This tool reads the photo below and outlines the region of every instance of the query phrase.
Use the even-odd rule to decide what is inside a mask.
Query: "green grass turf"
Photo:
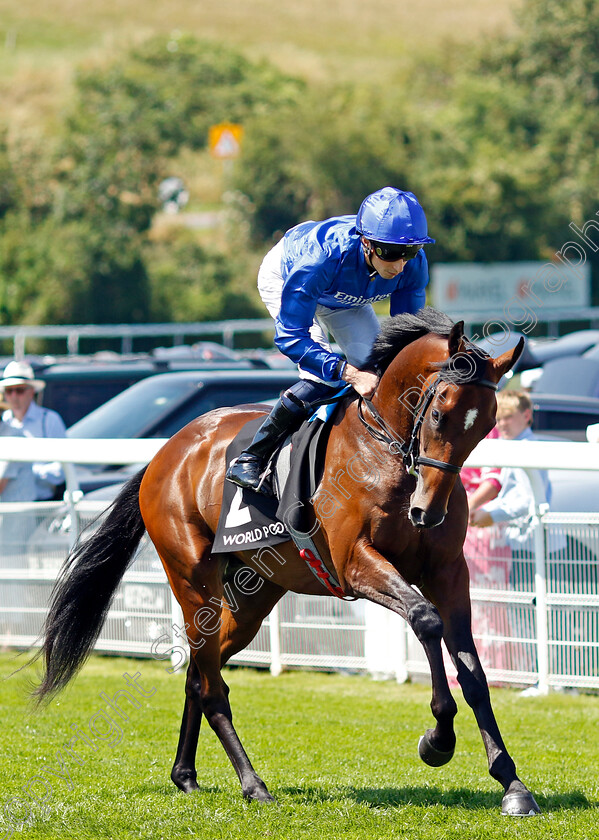
[[[167,675],[162,662],[94,657],[70,688],[40,712],[31,712],[22,673],[1,683],[2,745],[0,814],[6,816],[6,804],[13,826],[32,809],[31,823],[11,836],[26,838],[249,838],[403,838],[469,838],[595,838],[598,832],[599,777],[597,741],[599,698],[592,696],[552,695],[545,698],[521,698],[515,691],[493,690],[493,701],[498,720],[523,780],[531,787],[544,813],[539,819],[510,819],[500,817],[501,788],[488,776],[481,739],[469,709],[460,698],[456,726],[458,741],[455,759],[444,768],[427,768],[417,756],[417,738],[431,723],[428,686],[374,682],[367,678],[291,671],[273,679],[267,672],[235,669],[226,672],[237,729],[254,764],[278,801],[274,806],[243,802],[236,776],[213,732],[204,724],[198,752],[199,793],[186,797],[171,784],[169,776],[175,750],[183,701],[183,674]],[[53,775],[51,794],[35,779],[46,766],[60,768],[55,755],[73,734],[71,724],[90,737],[89,720],[107,707],[99,692],[112,696],[125,685],[122,674],[140,674],[139,685],[153,696],[139,697],[141,708],[131,708],[129,721],[121,721],[120,743],[110,746],[95,739],[98,750],[79,745],[80,765],[65,756],[72,790],[65,779]],[[0,655],[0,674],[5,677],[16,667],[11,654]],[[45,808],[33,802],[22,786],[48,801]],[[0,838],[8,825],[0,822]]]

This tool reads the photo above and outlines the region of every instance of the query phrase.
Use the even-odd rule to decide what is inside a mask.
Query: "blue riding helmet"
[[[396,244],[420,244],[432,243],[436,241],[428,236],[426,218],[423,210],[413,193],[392,187],[385,187],[367,196],[362,203],[356,218],[356,230],[368,239],[383,243]]]

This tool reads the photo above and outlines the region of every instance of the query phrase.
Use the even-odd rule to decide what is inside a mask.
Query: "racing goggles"
[[[407,261],[415,257],[422,247],[422,244],[403,245],[393,244],[388,244],[372,241],[372,245],[374,253],[381,260],[387,262],[395,262],[401,260]]]

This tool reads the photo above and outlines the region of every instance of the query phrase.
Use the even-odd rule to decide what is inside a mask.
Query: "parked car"
[[[511,331],[509,332],[492,334],[486,338],[476,340],[475,344],[491,356],[496,357],[514,348],[518,343],[521,338],[524,338],[524,347],[521,355],[514,366],[513,373],[537,367],[540,364],[531,351],[531,344],[527,336],[519,332]]]
[[[67,431],[67,437],[92,439],[105,438],[169,438],[194,419],[212,409],[246,403],[263,402],[277,398],[282,391],[297,381],[297,369],[290,370],[192,371],[162,374],[146,378],[127,389],[74,424]],[[132,467],[117,469],[112,466],[82,467],[78,467],[81,489],[85,492],[107,485],[123,481],[136,468]]]
[[[582,397],[599,397],[599,358],[585,355],[579,356],[565,356],[547,361],[539,371],[537,376],[532,383],[532,389],[535,394],[551,394],[568,395]]]
[[[586,430],[589,425],[599,422],[599,398],[572,395],[535,393],[531,394],[534,409],[533,428],[537,434],[556,440],[566,440],[580,442],[587,442]],[[551,511],[556,512],[599,512],[599,476],[595,471],[565,470],[550,470],[549,474],[552,488]]]
[[[573,441],[586,442],[586,427],[599,421],[599,398],[570,395],[538,393],[534,391],[531,395],[534,409],[533,430],[541,434],[548,434],[555,438],[561,438]]]
[[[82,359],[70,360],[45,366],[36,366],[36,375],[47,383],[42,395],[43,406],[56,410],[62,417],[67,428],[110,399],[139,381],[156,374],[188,370],[210,371],[219,370],[256,370],[268,367],[261,359],[249,359],[243,358],[224,347],[217,351],[194,352],[194,348],[160,348],[151,355],[121,360],[106,361],[99,359]]]
[[[539,365],[543,365],[549,361],[567,356],[580,356],[599,344],[599,330],[577,330],[555,339],[534,339],[530,341],[530,350]]]
[[[214,408],[250,402],[268,401],[277,398],[280,392],[297,380],[297,370],[281,370],[225,371],[201,370],[161,374],[145,378],[104,404],[70,427],[66,435],[77,438],[168,438],[196,417]],[[586,441],[586,426],[599,422],[599,399],[566,396],[534,394],[534,431],[569,440]],[[108,484],[123,482],[134,470],[133,466],[120,468],[103,466],[83,467],[79,468],[81,486],[85,493]]]
[[[281,391],[298,379],[296,370],[215,371],[211,370],[161,374],[140,381],[72,426],[68,431],[69,437],[94,438],[168,438],[197,416],[213,408],[250,402],[275,400]],[[549,395],[533,395],[535,411],[535,429],[540,434],[554,439],[585,440],[586,425],[599,421],[599,400]],[[599,511],[599,477],[593,472],[549,470],[553,491],[552,510],[567,512]],[[30,539],[27,552],[31,566],[38,568],[49,562],[57,565],[68,549],[71,520],[69,511],[66,506],[40,524]],[[139,469],[141,465],[117,466],[78,467],[80,486],[90,501],[109,503],[114,499],[124,482]],[[563,530],[573,546],[580,539],[575,528],[564,525]]]
[[[528,357],[526,365],[519,368],[523,372],[522,379],[523,385],[531,388],[535,393],[571,395],[576,396],[599,396],[599,330],[588,329],[573,332],[556,339],[532,339],[527,342]]]

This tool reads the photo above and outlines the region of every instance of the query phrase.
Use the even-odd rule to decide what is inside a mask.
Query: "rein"
[[[421,395],[420,399],[414,410],[415,418],[409,443],[407,444],[396,436],[371,401],[360,396],[358,404],[358,417],[372,437],[388,446],[389,452],[401,455],[408,473],[416,477],[419,475],[419,466],[430,466],[443,471],[455,474],[460,474],[462,468],[450,463],[420,455],[420,438],[421,428],[427,411],[437,392],[438,385],[443,381],[442,372],[437,374]],[[475,384],[497,391],[498,385],[486,379],[478,379],[466,384]],[[369,411],[376,422],[379,428],[370,424],[364,415],[363,404],[368,406]]]

